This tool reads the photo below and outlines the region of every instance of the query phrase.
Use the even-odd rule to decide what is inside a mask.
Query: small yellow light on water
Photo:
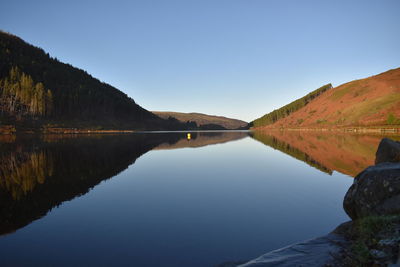
[[[187,140],[190,140],[191,138],[191,133],[187,133]]]

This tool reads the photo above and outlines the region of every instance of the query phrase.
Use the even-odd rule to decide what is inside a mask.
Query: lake
[[[338,134],[317,132],[265,133],[238,132],[192,132],[189,140],[186,132],[161,132],[114,135],[47,135],[39,137],[0,136],[0,264],[8,266],[50,265],[65,266],[78,265],[91,266],[114,265],[147,266],[216,266],[229,262],[243,262],[259,256],[271,250],[326,234],[343,222],[349,220],[342,207],[342,200],[355,175],[374,161],[374,154],[382,135]]]

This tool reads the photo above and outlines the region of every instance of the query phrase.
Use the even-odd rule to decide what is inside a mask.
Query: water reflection
[[[195,132],[187,133],[186,138],[179,138],[175,143],[165,142],[157,146],[155,149],[173,149],[191,147],[193,148],[206,146],[208,145],[221,144],[235,140],[238,140],[248,136],[249,131],[234,131],[230,132]]]
[[[352,180],[337,171],[330,176],[250,138],[247,132],[190,132],[190,140],[186,132],[176,133],[148,133],[117,135],[73,136],[47,135],[41,138],[6,138],[0,142],[0,234],[11,233],[0,237],[1,265],[10,266],[42,265],[73,266],[124,265],[147,266],[213,266],[222,262],[247,260],[258,256],[267,251],[327,233],[340,223],[349,219],[342,209],[342,199]],[[310,155],[296,157],[325,168],[329,172],[330,168]],[[290,146],[282,141],[279,146],[295,155],[301,155],[301,150]],[[240,139],[223,145],[212,145]]]
[[[171,149],[187,147],[196,147],[227,142],[246,137],[248,132],[226,133],[222,132],[202,133],[191,133],[191,139],[187,140],[186,133],[133,134],[116,136],[110,135],[79,136],[75,135],[47,135],[39,138],[27,137],[17,138],[13,136],[0,136],[0,234],[10,233],[45,215],[48,211],[66,201],[87,193],[92,188],[101,182],[118,174],[136,161],[140,156],[153,149]]]
[[[399,135],[360,134],[354,133],[316,131],[261,131],[253,132],[252,137],[264,144],[279,150],[297,159],[305,162],[309,165],[331,175],[334,170],[353,177],[369,166],[374,164],[376,150],[380,141],[384,137],[388,137],[394,139],[400,139]]]
[[[135,162],[137,158],[151,150],[165,150],[191,147],[193,148],[216,144],[220,144],[246,137],[249,133],[245,131],[240,132],[207,132],[175,133],[157,133],[118,135],[96,135],[90,136],[68,135],[47,135],[40,137],[18,137],[10,135],[0,136],[0,234],[12,232],[45,215],[48,211],[66,201],[87,193],[92,188],[101,182],[116,175]],[[281,151],[325,173],[331,174],[334,170],[353,177],[374,162],[376,149],[383,135],[374,135],[321,132],[281,131],[251,132],[252,137],[264,144]],[[400,136],[389,136],[399,140]]]

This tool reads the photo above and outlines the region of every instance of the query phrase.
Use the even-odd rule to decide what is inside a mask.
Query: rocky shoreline
[[[269,252],[257,258],[239,266],[243,267],[266,266],[400,266],[400,143],[389,139],[383,138],[380,143],[376,155],[375,165],[367,168],[355,177],[353,185],[349,189],[344,198],[343,206],[346,212],[352,220],[341,225],[327,235]]]

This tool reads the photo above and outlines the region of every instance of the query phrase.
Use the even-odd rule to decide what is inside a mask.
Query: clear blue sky
[[[125,92],[146,109],[188,112],[192,111],[233,117],[250,121],[301,96],[329,82],[336,86],[348,81],[369,76],[400,66],[400,0],[352,1],[219,0],[101,1],[39,1],[2,0],[0,11],[0,29],[10,32],[43,49],[62,61],[83,69],[99,79],[112,85]]]

